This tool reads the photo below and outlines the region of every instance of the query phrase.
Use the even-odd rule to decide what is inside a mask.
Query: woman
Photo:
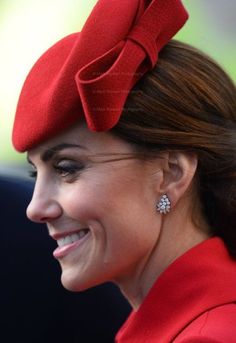
[[[236,108],[235,87],[226,74],[208,57],[191,47],[171,40],[187,19],[187,14],[180,1],[114,1],[102,0],[96,4],[81,33],[66,37],[47,51],[34,66],[25,83],[19,100],[13,132],[13,142],[16,150],[27,151],[28,160],[35,170],[32,174],[37,176],[34,194],[27,211],[28,217],[35,222],[47,223],[49,234],[59,244],[53,255],[59,260],[62,270],[62,283],[69,290],[80,291],[107,281],[115,282],[132,305],[133,313],[117,335],[117,342],[234,342],[236,337],[235,321],[236,317],[236,238],[234,228],[236,195],[235,172],[235,118]]]

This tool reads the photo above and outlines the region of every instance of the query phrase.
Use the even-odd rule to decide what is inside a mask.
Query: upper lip
[[[80,231],[85,229],[89,229],[85,227],[81,227],[81,228],[74,230],[72,230],[60,233],[51,233],[49,232],[50,237],[53,239],[57,241],[58,240],[67,236],[69,236],[79,232]]]

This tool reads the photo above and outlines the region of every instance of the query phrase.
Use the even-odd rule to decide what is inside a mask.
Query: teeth
[[[72,241],[73,242],[77,241],[80,237],[78,236],[80,235],[75,233],[71,236],[70,237]]]
[[[64,245],[67,245],[72,243],[72,240],[70,236],[66,236],[64,239]]]
[[[82,238],[87,234],[88,230],[81,230],[78,234],[80,240]]]
[[[57,243],[59,247],[63,247],[63,246],[71,244],[78,240],[83,238],[88,232],[88,229],[84,229],[82,230],[81,230],[77,233],[72,234],[58,240],[57,239]]]

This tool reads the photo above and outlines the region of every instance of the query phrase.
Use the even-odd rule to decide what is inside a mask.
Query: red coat
[[[171,264],[160,276],[148,294],[138,311],[133,311],[130,316],[117,335],[116,340],[117,343],[171,343],[236,343],[236,260],[230,257],[221,239],[217,238],[211,238],[196,246],[183,255]]]

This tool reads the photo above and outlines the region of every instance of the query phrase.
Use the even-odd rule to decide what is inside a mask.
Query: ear
[[[192,153],[182,152],[169,152],[165,154],[165,162],[163,170],[163,179],[161,184],[159,190],[162,194],[167,194],[171,201],[172,207],[176,205],[176,204],[184,195],[191,187],[194,176],[196,172],[198,161],[196,154]]]

